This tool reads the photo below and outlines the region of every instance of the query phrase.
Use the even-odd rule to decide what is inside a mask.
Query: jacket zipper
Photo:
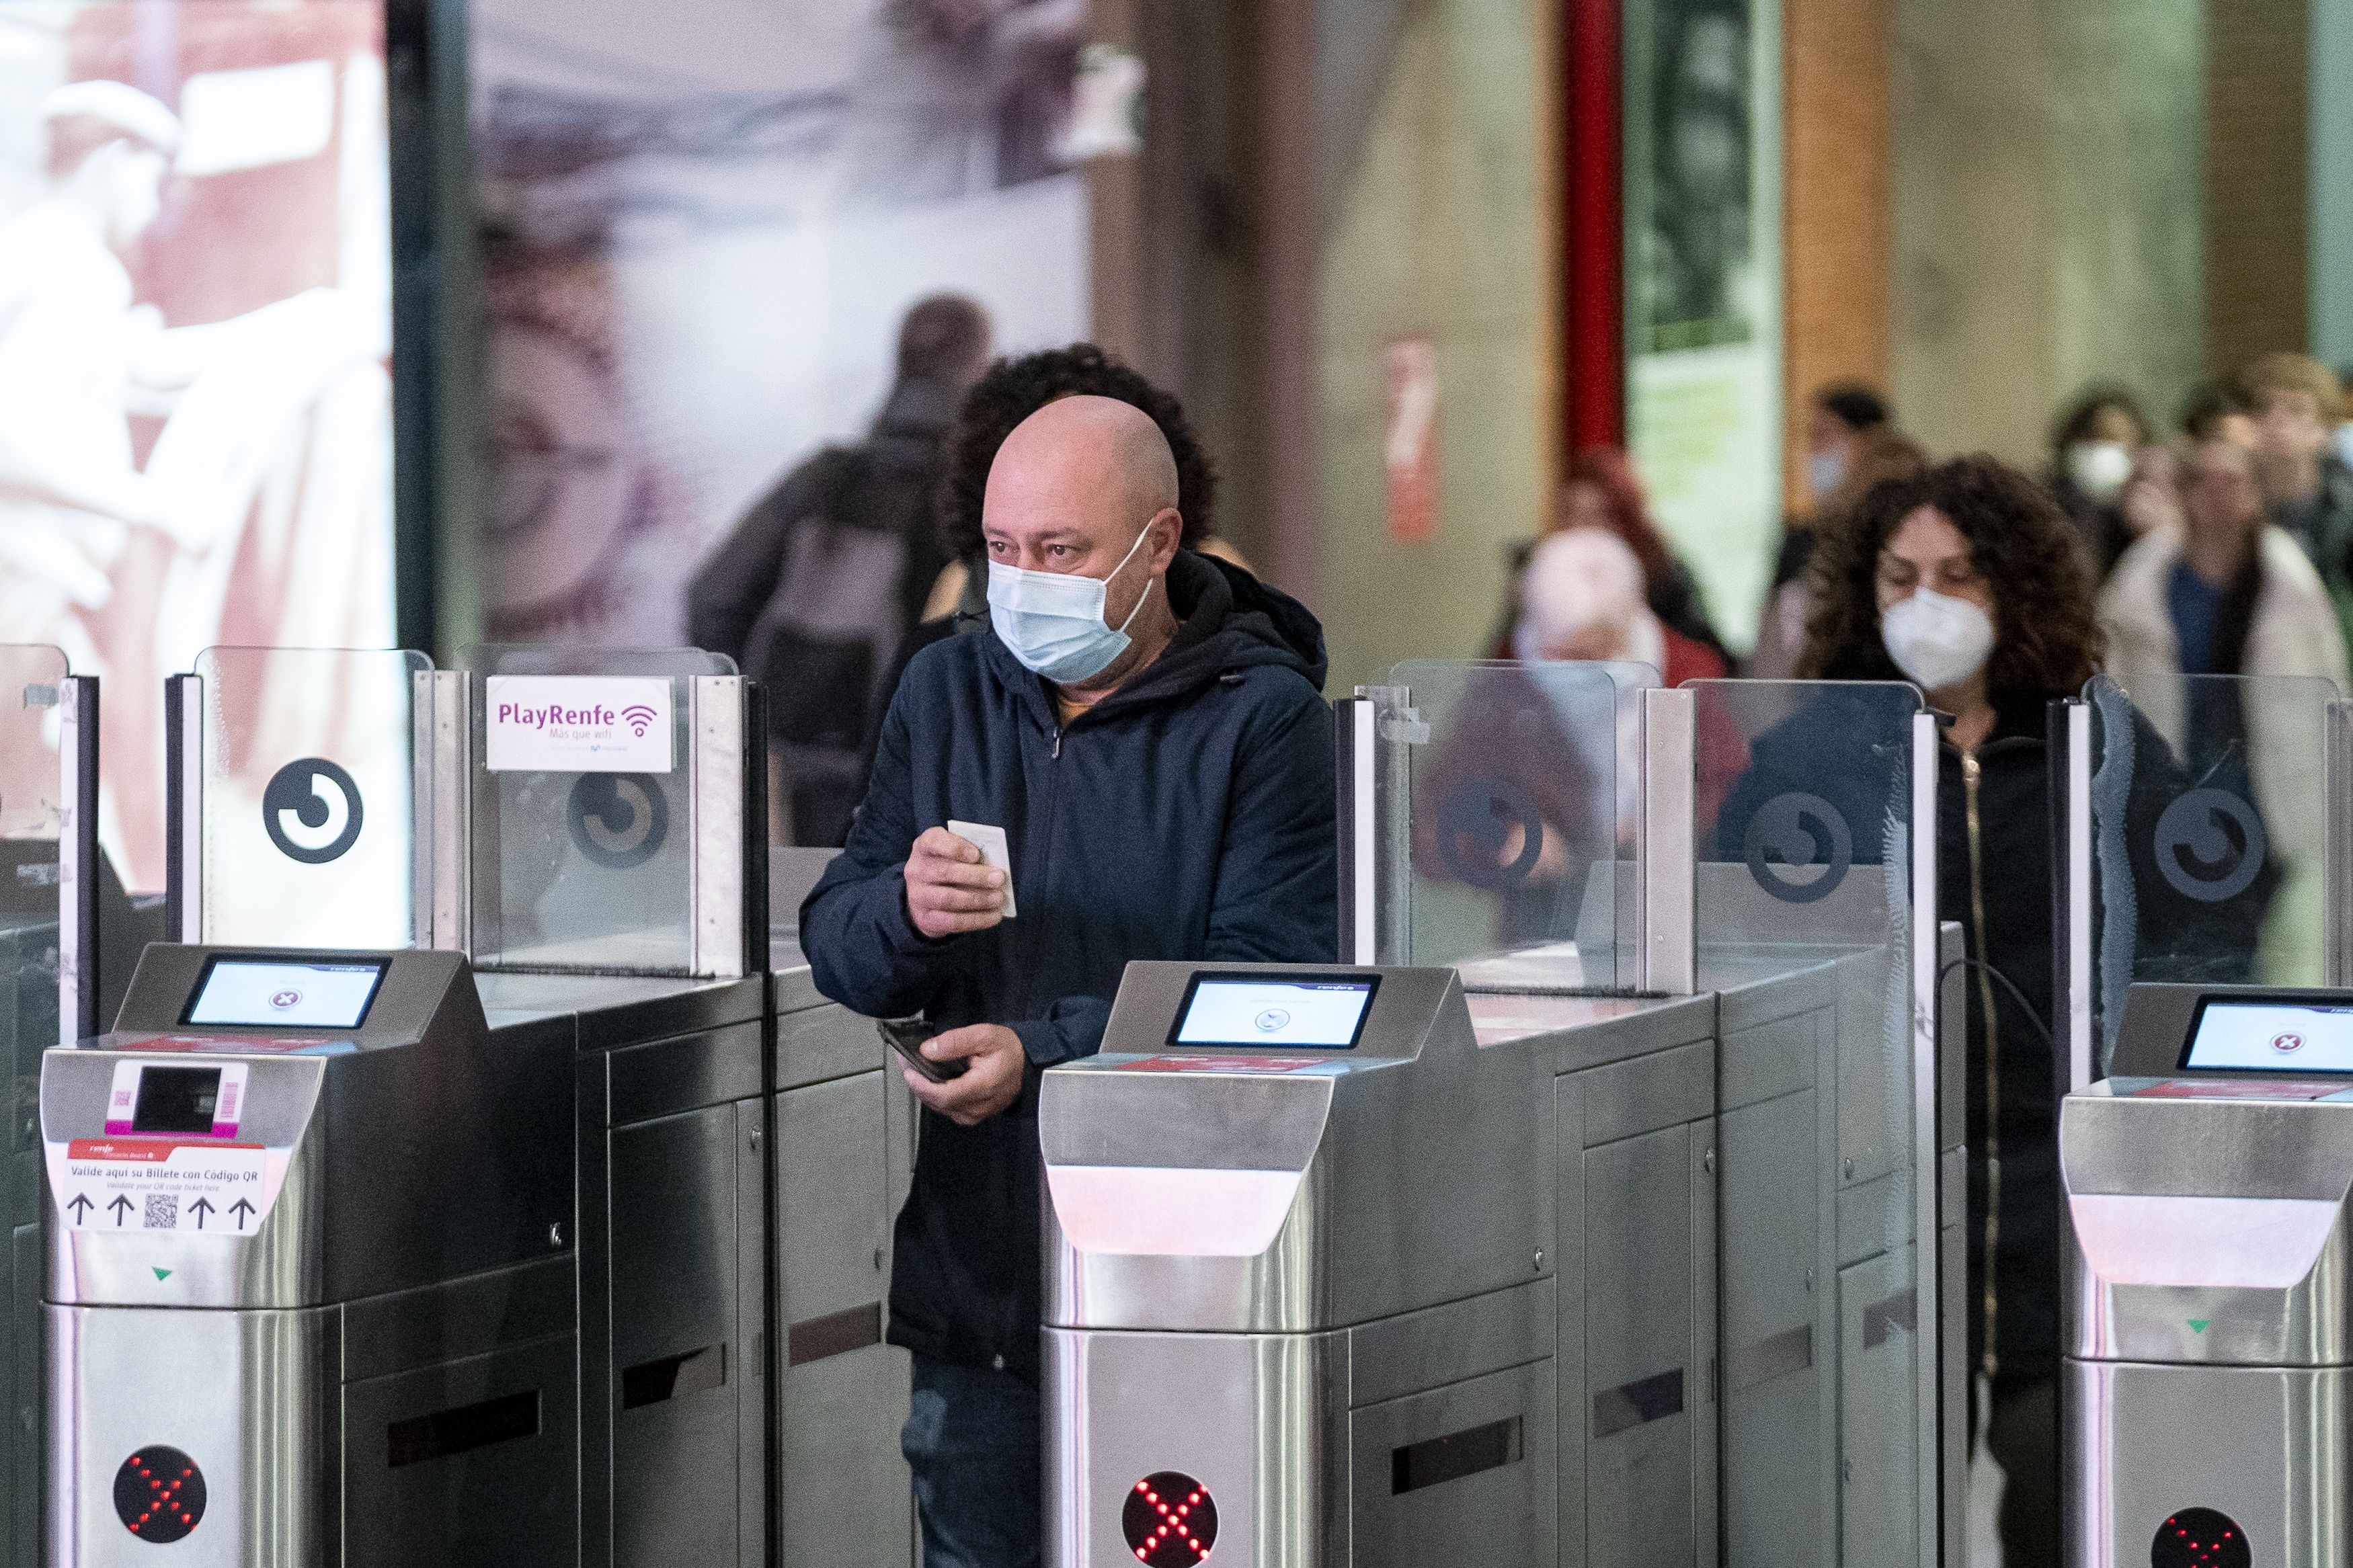
[[[1996,1270],[1999,1234],[2000,1178],[1998,1027],[1990,976],[1984,965],[1988,947],[1984,894],[1979,792],[1981,770],[1978,752],[1971,750],[1962,752],[1966,829],[1969,864],[1971,918],[1978,966],[1975,971],[1985,1028],[1986,1131],[1985,1136],[1988,1199],[1982,1310],[1984,1343],[1981,1370],[1990,1379],[1998,1369],[1995,1332],[1998,1311]]]

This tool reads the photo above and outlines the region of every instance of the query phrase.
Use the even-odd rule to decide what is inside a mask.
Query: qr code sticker
[[[144,1197],[143,1228],[176,1228],[178,1217],[179,1199],[176,1194],[150,1194]]]

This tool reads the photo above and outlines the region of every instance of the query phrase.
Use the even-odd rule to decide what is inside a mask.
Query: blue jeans
[[[918,1357],[913,1357],[911,1409],[902,1435],[902,1452],[911,1468],[923,1546],[923,1568],[1038,1568],[1042,1561],[1042,1469],[1039,1397],[1037,1390],[1007,1373]]]

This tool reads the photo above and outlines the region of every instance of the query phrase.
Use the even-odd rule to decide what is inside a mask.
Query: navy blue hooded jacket
[[[1224,563],[1180,551],[1165,577],[1178,631],[1162,655],[1063,728],[1048,688],[990,634],[950,637],[910,662],[885,717],[871,782],[843,851],[801,907],[801,943],[820,992],[857,1012],[878,1017],[923,1013],[940,1027],[997,1022],[1018,1034],[1031,1066],[1020,1098],[1004,1113],[971,1129],[924,1110],[913,1186],[896,1226],[890,1340],[923,1355],[1038,1377],[1040,1271],[1037,1073],[1097,1050],[1125,963],[1133,960],[1332,963],[1337,951],[1333,717],[1319,693],[1326,668],[1321,627],[1305,607]],[[987,931],[933,942],[911,926],[902,874],[914,838],[952,818],[1006,827],[1018,915]]]

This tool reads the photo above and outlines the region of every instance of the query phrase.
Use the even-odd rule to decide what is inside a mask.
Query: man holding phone
[[[992,465],[984,506],[992,635],[949,637],[911,661],[884,722],[871,783],[845,848],[801,908],[802,945],[824,994],[878,1019],[922,1013],[939,1030],[922,1053],[965,1068],[945,1082],[902,1069],[923,1109],[914,1181],[897,1223],[890,1339],[913,1352],[913,1400],[902,1444],[913,1468],[927,1568],[1019,1568],[1040,1562],[1039,1073],[1096,1050],[1128,961],[1332,962],[1336,949],[1334,766],[1322,630],[1305,608],[1238,568],[1180,549],[1175,461],[1153,420],[1126,403],[1081,395],[1048,405],[1008,436]]]

